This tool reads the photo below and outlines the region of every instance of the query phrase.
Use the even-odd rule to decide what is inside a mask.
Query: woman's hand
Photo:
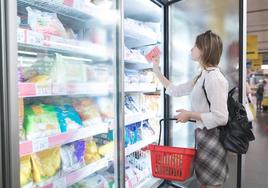
[[[153,66],[153,71],[155,74],[155,75],[163,85],[166,89],[168,86],[171,82],[162,74],[159,66],[160,62],[160,58],[159,56],[155,56],[155,58],[154,56],[152,60]]]
[[[175,111],[180,113],[174,117],[177,119],[176,122],[177,123],[179,122],[184,123],[190,120],[191,118],[191,112],[183,109],[180,109]]]
[[[160,57],[155,57],[152,59],[153,67],[153,72],[156,73],[160,72],[160,66],[159,68],[160,62]]]
[[[190,120],[201,121],[202,121],[201,116],[202,115],[198,112],[195,112],[189,111],[182,109],[177,110],[175,111],[180,113],[174,117],[177,119],[176,123],[180,122],[183,123],[184,123]]]

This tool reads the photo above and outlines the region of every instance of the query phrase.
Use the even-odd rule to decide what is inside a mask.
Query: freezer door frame
[[[118,12],[118,16],[116,32],[116,50],[117,48],[116,55],[115,78],[115,93],[114,91],[115,97],[115,113],[116,115],[115,120],[114,139],[115,157],[114,161],[115,171],[114,177],[115,181],[115,187],[120,188],[125,186],[125,154],[124,133],[125,129],[124,122],[125,121],[124,116],[124,57],[123,53],[124,45],[124,32],[123,28],[124,14],[123,1],[119,0],[116,0],[116,8]]]
[[[16,36],[17,30],[16,23],[17,9],[17,5],[15,0],[1,0],[1,62],[1,103],[1,131],[2,163],[3,177],[2,186],[5,187],[15,188],[20,187],[19,162],[19,139],[18,135],[19,131],[18,116],[18,96],[17,73],[17,43]]]
[[[239,103],[243,103],[245,95],[245,91],[244,87],[246,79],[246,34],[247,36],[246,29],[246,10],[247,12],[246,0],[239,0],[239,85]],[[169,54],[170,46],[169,42],[170,34],[169,28],[170,18],[169,7],[173,4],[183,0],[171,0],[172,1],[164,0],[151,0],[157,2],[163,5],[164,13],[164,24],[163,22],[164,31],[163,36],[164,34],[164,75],[169,79]],[[237,157],[237,188],[241,188],[244,183],[244,174],[245,166],[244,162],[246,157],[240,154]],[[170,98],[168,95],[164,95],[164,118],[169,118],[170,114],[169,103],[170,105]],[[167,126],[165,126],[164,131],[164,145],[169,145],[170,132],[169,127],[167,121]]]

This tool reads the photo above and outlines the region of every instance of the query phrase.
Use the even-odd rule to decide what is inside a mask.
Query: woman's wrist
[[[158,65],[154,64],[153,67],[153,71],[156,73],[162,72],[160,70],[160,67]]]
[[[189,119],[194,120],[201,120],[201,114],[197,112],[188,111]]]

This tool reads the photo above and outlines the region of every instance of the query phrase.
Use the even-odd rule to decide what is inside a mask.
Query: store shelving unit
[[[131,56],[132,50],[137,50],[133,53],[137,53],[141,52],[144,56],[156,45],[160,45],[159,34],[154,30],[156,26],[160,21],[161,13],[161,9],[153,3],[149,1],[137,0],[125,0],[124,3],[125,7],[124,8],[125,17],[124,40],[125,45],[128,50],[125,57],[131,57],[131,59],[125,59],[124,63],[127,70],[126,75],[131,77],[127,81],[132,79],[131,76],[134,75],[134,81],[138,76],[135,75],[141,71],[152,71],[152,64],[137,55],[137,59],[135,59],[135,54]],[[126,96],[133,96],[133,100],[139,101],[143,96],[154,94],[160,95],[159,86],[157,83],[132,82],[134,83],[125,83],[124,88]],[[138,171],[142,173],[137,175],[130,180],[126,170],[126,175],[128,178],[125,183],[126,187],[135,188],[149,187],[160,180],[151,178],[149,169],[150,164],[147,165],[144,170],[146,171]],[[159,136],[154,133],[151,136],[147,136],[133,144],[129,145],[125,148],[125,155],[128,157],[135,152],[140,152],[140,150],[145,149],[148,145],[156,142]],[[141,122],[141,127],[144,120],[151,120],[158,119],[157,112],[147,113],[142,113],[141,113],[130,116],[125,114],[125,126],[130,125],[134,123]],[[158,23],[151,25],[155,26],[151,28],[149,23]],[[134,29],[129,26],[137,24]],[[141,109],[143,107],[142,107],[137,104]],[[153,130],[156,132],[159,130]]]
[[[103,133],[107,133],[109,131],[108,130],[107,126],[103,125],[100,125],[96,126],[90,126],[82,128],[79,128],[75,130],[71,130],[65,133],[58,134],[41,138],[33,139],[35,140],[22,141],[20,144],[20,156],[28,155],[29,154],[58,146],[73,142],[82,139],[86,138]]]
[[[113,67],[115,56],[116,46],[114,34],[115,32],[118,12],[114,10],[116,6],[108,3],[105,7],[93,4],[92,2],[66,0],[62,1],[56,0],[17,0],[17,10],[18,27],[17,31],[18,57],[20,82],[18,82],[18,97],[20,101],[23,101],[20,107],[20,130],[19,157],[32,156],[39,152],[52,148],[71,144],[77,141],[84,140],[84,154],[89,141],[97,143],[96,147],[102,146],[102,142],[98,143],[95,137],[102,135],[108,135],[109,130],[114,129],[114,123],[103,123],[112,121],[111,116],[101,115],[104,118],[97,123],[88,124],[83,122],[90,119],[93,113],[99,113],[92,116],[99,116],[101,112],[96,100],[106,99],[101,105],[105,105],[107,100],[112,100],[114,91],[113,80],[113,71],[109,72]],[[56,175],[51,176],[41,182],[32,178],[26,185],[30,187],[59,188],[64,188],[74,184],[89,176],[98,172],[102,169],[104,170],[116,160],[111,152],[110,157],[97,154],[104,157],[85,166],[86,160],[83,156],[80,168],[71,171],[66,173],[61,166]],[[34,113],[42,113],[42,109],[41,105],[50,105],[54,109],[49,112],[53,112],[58,122],[58,133],[51,135],[44,128],[43,132],[37,133],[43,136],[36,138],[25,140],[27,133],[24,123],[25,117],[29,115],[29,112],[24,111],[24,106],[36,104],[36,108]],[[68,160],[62,153],[64,148],[60,148],[60,152],[61,162],[72,160],[76,157],[74,152],[65,148],[69,156]],[[84,125],[79,128],[75,129],[67,122],[74,121],[74,115]],[[34,126],[43,126],[41,120],[36,120],[30,129],[35,132]],[[66,132],[60,133],[61,124],[64,119],[67,128]],[[99,75],[94,71],[97,69],[102,73],[104,72],[106,76],[99,79]],[[31,79],[37,76],[46,76],[45,80]],[[65,105],[71,106],[75,112],[68,111]],[[76,79],[75,73],[79,73],[81,69],[81,76]],[[74,67],[73,77],[69,79],[70,73]],[[67,63],[70,63],[69,69],[64,70]],[[86,109],[79,111],[78,107],[83,108],[83,104]],[[56,110],[57,107],[62,108],[62,112]],[[34,16],[29,18],[30,11]],[[35,23],[37,26],[31,25],[31,21]],[[90,111],[90,115],[84,115]],[[100,14],[100,12],[105,12],[105,14]]]

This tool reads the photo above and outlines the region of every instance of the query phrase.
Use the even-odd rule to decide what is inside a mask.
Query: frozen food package
[[[45,75],[38,75],[36,76],[35,76],[28,80],[27,82],[39,84],[43,84],[51,82],[50,81],[50,80],[49,76]]]
[[[76,0],[63,0],[63,4],[68,6],[73,7],[74,1]]]
[[[26,67],[20,67],[22,66],[18,67],[18,77],[20,82],[25,82],[32,78],[33,77],[37,76],[38,74],[35,70],[30,67],[24,68]]]
[[[21,22],[21,20],[20,16],[17,16],[17,26],[18,28]]]
[[[81,140],[82,141],[77,141],[73,143],[65,145],[61,148],[61,152],[62,168],[63,172],[69,172],[79,168],[83,166],[85,150],[85,141]]]
[[[140,106],[143,106],[146,110],[148,112],[161,113],[159,112],[160,108],[160,104],[161,106],[160,101],[161,101],[160,99],[160,95],[142,95],[141,100],[142,105]]]
[[[82,98],[74,100],[73,106],[80,116],[82,120],[84,125],[86,126],[91,125],[96,126],[103,123],[98,107],[94,101],[90,99],[86,98]]]
[[[66,32],[63,25],[60,21],[55,13],[43,12],[39,10],[35,9],[30,8],[32,7],[27,7],[26,9],[28,13],[28,24],[30,25],[31,29],[40,33],[51,35],[60,36],[64,38],[66,36]]]
[[[143,22],[128,18],[125,18],[124,21],[124,29],[126,37],[137,38],[144,37],[145,41],[147,38],[147,40],[150,39],[151,43],[153,40],[156,44],[157,42],[158,36],[156,32],[144,22]]]
[[[25,136],[23,130],[24,113],[24,99],[22,98],[17,99],[19,100],[19,109],[18,107],[19,113],[19,134],[20,140],[24,140],[25,138]]]
[[[55,134],[60,133],[60,131],[56,113],[55,108],[55,107],[51,105],[39,104],[34,104],[32,105],[27,105],[25,106],[24,119],[23,127],[27,139],[31,140],[33,139],[51,135]]]
[[[140,112],[140,110],[136,101],[135,101],[133,96],[125,96],[125,105],[124,103],[126,114],[136,114]]]
[[[38,59],[36,58],[30,59],[34,61],[34,63],[31,63],[30,66],[24,67],[19,67],[19,77],[20,81],[26,82],[32,82],[37,83],[40,81],[44,82],[48,80],[50,80],[50,75],[55,65],[55,59],[50,57],[44,56],[46,57],[38,58]]]
[[[36,72],[40,75],[50,75],[51,71],[53,68],[55,64],[55,58],[50,57],[46,56],[38,59],[37,60],[33,65],[34,70],[36,70]]]
[[[139,82],[142,83],[154,83],[154,73],[152,71],[144,70],[145,71],[140,71],[139,74]]]
[[[32,173],[31,156],[29,155],[25,156],[24,156],[20,158],[20,185],[23,186],[27,184],[33,183],[32,182]]]
[[[128,83],[139,83],[140,77],[139,79],[139,74],[138,70],[125,69],[125,74],[126,78],[125,82]]]
[[[106,179],[101,175],[99,174],[95,174],[97,175],[92,175],[71,186],[71,188],[109,188],[108,185],[108,183]]]
[[[104,133],[100,134],[94,136],[94,140],[98,146],[104,145],[108,144],[108,143],[113,141],[113,130],[109,130],[108,133]]]
[[[101,157],[99,153],[98,152],[98,148],[94,140],[90,139],[92,140],[89,140],[86,144],[85,154],[84,159],[86,164],[89,164],[101,159]]]
[[[160,58],[161,52],[160,48],[157,46],[156,46],[150,50],[146,55],[147,56],[145,56],[148,61],[150,62],[157,63],[155,62],[157,58]]]
[[[65,29],[66,29],[67,38],[70,39],[77,39],[77,36],[74,32],[70,27],[66,27]]]
[[[108,120],[113,119],[114,115],[114,107],[112,98],[102,97],[98,97],[97,100],[97,102],[100,112],[101,115],[104,120]]]
[[[76,129],[83,126],[82,121],[79,115],[74,108],[70,105],[65,105],[61,106],[55,106],[55,109],[57,116],[60,127],[61,132],[66,132],[69,130]]]
[[[57,84],[77,83],[82,83],[87,82],[87,67],[88,65],[82,61],[74,59],[71,57],[64,56],[59,54],[56,54],[56,56],[55,65],[53,70],[50,75],[54,83]]]
[[[60,147],[56,147],[51,149],[46,150],[36,153],[31,156],[33,172],[33,180],[38,183],[46,180],[52,177],[56,176],[60,169],[61,163],[60,151]]]
[[[101,175],[105,178],[108,183],[108,188],[115,188],[114,185],[115,187],[114,182],[115,184],[114,179],[114,174],[112,173],[110,173],[106,171],[104,172],[102,172]]]
[[[99,147],[98,149],[98,153],[103,156],[107,156],[107,155],[109,156],[113,154],[114,148],[114,142],[110,142],[106,144]]]
[[[152,136],[153,135],[155,135],[155,131],[153,129],[150,125],[148,120],[144,120],[146,121],[143,121],[142,125],[142,129],[141,130],[142,134],[140,135],[142,135],[142,139],[145,139]]]
[[[126,126],[125,130],[127,133],[130,144],[134,144],[142,139],[141,136],[141,122],[137,122],[139,123],[134,123]]]

